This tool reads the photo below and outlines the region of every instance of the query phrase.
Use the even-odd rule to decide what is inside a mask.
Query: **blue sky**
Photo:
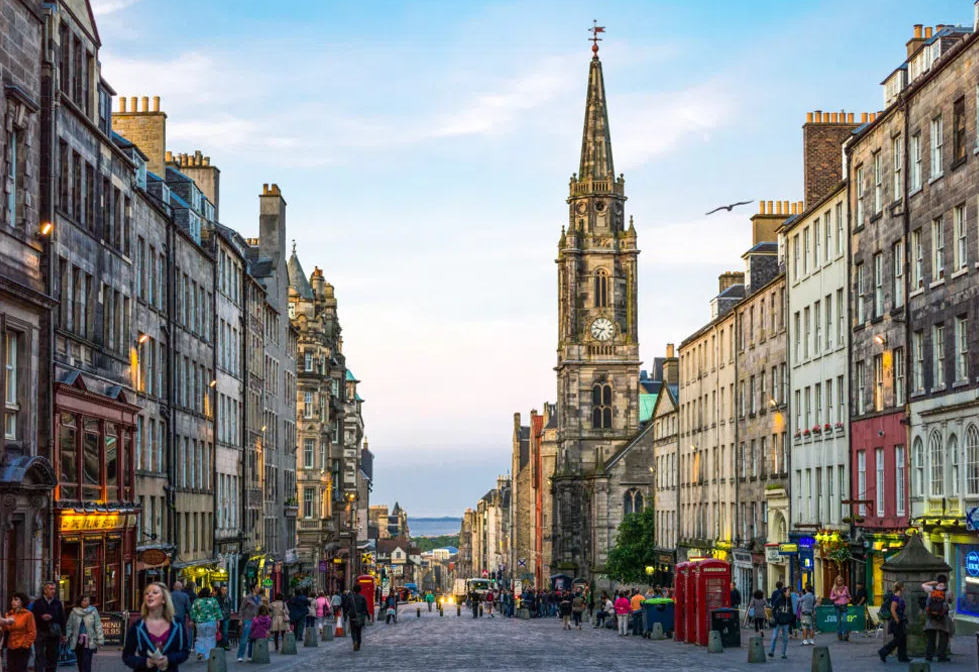
[[[288,203],[288,230],[307,272],[319,265],[336,290],[348,364],[362,382],[366,431],[376,458],[375,501],[399,501],[413,515],[457,514],[483,494],[508,467],[513,415],[555,400],[556,245],[566,214],[567,178],[577,169],[592,18],[608,28],[601,45],[616,171],[623,172],[640,243],[640,343],[647,363],[705,323],[719,272],[739,269],[754,206],[732,215],[702,216],[717,204],[749,199],[802,200],[801,126],[808,110],[875,111],[883,105],[879,82],[900,63],[914,24],[973,23],[970,0],[784,2],[374,2],[210,0],[93,0],[102,39],[103,74],[122,96],[160,96],[168,118],[168,148],[176,152],[204,151],[222,171],[222,222],[254,236],[261,183],[277,182]]]

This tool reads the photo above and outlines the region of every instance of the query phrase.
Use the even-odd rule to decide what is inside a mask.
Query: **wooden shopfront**
[[[55,496],[55,563],[61,597],[67,605],[73,604],[81,594],[88,594],[101,612],[120,612],[130,610],[137,604],[135,600],[134,560],[139,506],[134,500],[135,471],[133,457],[134,418],[138,408],[127,401],[122,391],[110,397],[88,391],[78,375],[71,383],[56,383],[56,449],[55,466],[58,472],[58,485]]]

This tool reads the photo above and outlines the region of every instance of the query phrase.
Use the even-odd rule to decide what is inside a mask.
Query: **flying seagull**
[[[733,208],[742,205],[749,204],[755,202],[752,200],[748,200],[750,201],[745,201],[733,203],[729,205],[724,206],[720,206],[704,214],[709,215],[714,213],[720,210],[726,210],[729,212],[731,212]]]

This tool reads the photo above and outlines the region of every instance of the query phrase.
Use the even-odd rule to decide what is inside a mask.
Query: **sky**
[[[361,382],[366,437],[375,456],[374,503],[400,503],[413,516],[460,515],[509,469],[514,411],[524,417],[556,398],[557,290],[555,260],[569,182],[579,157],[593,18],[607,28],[601,48],[616,172],[623,173],[640,246],[639,313],[641,357],[648,363],[706,323],[720,272],[742,269],[741,255],[750,245],[749,218],[756,206],[708,217],[702,214],[720,204],[752,199],[802,200],[802,126],[807,111],[876,111],[884,105],[880,81],[902,62],[913,24],[973,24],[973,4],[968,0],[713,1],[701,0],[471,2],[290,0],[92,0],[101,38],[102,74],[121,96],[162,96],[170,151],[203,151],[221,171],[221,223],[257,236],[260,185],[277,182],[288,204],[287,231],[308,274],[318,265],[336,289],[347,364]]]

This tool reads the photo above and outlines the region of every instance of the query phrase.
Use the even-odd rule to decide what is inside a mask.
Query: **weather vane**
[[[605,27],[597,25],[597,20],[593,20],[593,28],[589,29],[589,30],[594,36],[588,40],[593,42],[592,51],[596,58],[599,50],[598,42],[603,40],[597,34],[605,32]]]

